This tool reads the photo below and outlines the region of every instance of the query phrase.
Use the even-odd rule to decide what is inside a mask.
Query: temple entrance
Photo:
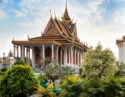
[[[47,47],[45,50],[45,59],[50,60],[51,60],[51,52],[52,52],[50,47]]]
[[[34,47],[35,59],[35,63],[38,64],[39,64],[40,60],[40,49],[38,47]]]
[[[58,53],[58,62],[60,65],[64,64],[64,51],[60,46]]]

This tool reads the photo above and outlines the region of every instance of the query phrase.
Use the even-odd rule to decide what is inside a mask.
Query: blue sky
[[[75,21],[73,22],[77,22],[77,29],[78,35],[81,41],[86,42],[90,47],[90,45],[94,46],[100,42],[104,47],[109,48],[115,53],[117,59],[118,57],[118,49],[115,43],[117,39],[121,38],[125,33],[125,0],[67,0],[68,2],[68,8],[70,17]],[[0,0],[0,55],[1,57],[3,52],[9,52],[10,49],[13,50],[13,45],[12,47],[11,41],[14,37],[15,40],[22,40],[27,39],[27,35],[29,35],[29,37],[39,36],[43,32],[46,25],[50,17],[50,9],[54,18],[55,15],[60,19],[64,11],[65,4],[65,0]]]

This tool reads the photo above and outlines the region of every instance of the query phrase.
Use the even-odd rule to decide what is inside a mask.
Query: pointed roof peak
[[[65,13],[67,11],[68,13],[67,6],[67,0],[65,0]]]
[[[52,10],[50,8],[50,16],[52,19]]]
[[[65,10],[63,16],[62,15],[62,20],[66,21],[64,20],[68,21],[66,20],[70,21],[71,20],[68,13],[67,2],[67,0],[65,0]]]
[[[11,49],[10,50],[10,51],[8,55],[8,57],[13,57],[13,55]]]

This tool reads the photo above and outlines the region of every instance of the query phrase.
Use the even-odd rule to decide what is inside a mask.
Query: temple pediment
[[[53,19],[54,18],[51,18],[48,23],[43,34],[43,36],[57,36],[61,35],[61,31],[60,30],[55,23]]]

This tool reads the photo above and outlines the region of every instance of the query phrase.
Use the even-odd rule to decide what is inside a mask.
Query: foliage
[[[1,68],[0,71],[0,76],[4,75],[7,70],[7,68],[5,67],[3,68]]]
[[[48,78],[44,75],[40,74],[38,77],[38,79],[41,83],[41,81],[44,82],[48,82]]]
[[[47,76],[40,74],[37,79],[38,79],[39,82],[42,87],[47,88],[47,84],[48,80]]]
[[[125,88],[124,73],[125,65],[123,64],[121,64],[117,66],[115,63],[115,58],[112,52],[108,49],[102,49],[102,46],[98,44],[96,48],[91,47],[90,50],[89,48],[85,55],[83,65],[81,69],[80,67],[79,73],[81,77],[81,79],[73,82],[73,81],[74,80],[69,77],[65,78],[62,84],[62,88],[61,97],[125,97],[125,92],[124,94],[125,89],[124,86]]]
[[[67,75],[72,75],[78,72],[75,71],[78,69],[68,66],[61,66],[62,73],[62,77],[66,76]]]
[[[124,90],[125,84],[124,80],[119,78],[114,77],[110,77],[108,78],[101,78],[103,79],[97,78],[89,78],[80,80],[74,83],[71,83],[71,81],[67,80],[68,82],[67,84],[63,84],[62,87],[61,97],[125,97],[125,92],[124,94],[125,88]]]
[[[25,65],[25,62],[19,59],[18,58],[14,64],[15,65]]]
[[[48,78],[49,79],[53,81],[54,83],[54,81],[62,76],[61,73],[62,75],[61,71],[61,67],[55,64],[50,63],[50,64],[47,65],[42,67],[42,70]]]
[[[81,80],[79,76],[72,75],[69,75],[65,76],[62,80],[63,84],[72,84],[77,82]]]
[[[37,92],[35,92],[41,95],[38,97],[56,97],[56,95],[51,91],[47,89],[46,89],[43,87],[39,85],[38,88]]]
[[[85,55],[83,64],[82,69],[83,72],[81,73],[83,73],[87,76],[85,77],[91,77],[89,78],[94,77],[98,77],[100,78],[106,76],[104,77],[108,76],[113,75],[116,69],[115,60],[114,54],[113,54],[111,50],[107,49],[104,49],[104,51],[102,47],[100,44],[95,47],[97,48],[90,47],[92,48],[88,49]]]
[[[36,67],[37,71],[37,72],[42,73],[46,75],[48,79],[54,82],[54,81],[63,77],[66,75],[70,74],[74,74],[75,73],[75,69],[73,68],[71,68],[67,66],[62,66],[58,64],[54,63],[48,63],[48,61],[47,59],[47,62],[46,62],[43,64],[39,65],[42,67]],[[47,63],[46,65],[45,63],[46,63]]]
[[[125,92],[124,94],[125,88],[124,90],[125,84],[125,83],[123,79],[114,77],[109,77],[109,78],[104,80],[102,86],[103,90],[104,88],[104,94],[103,92],[104,96],[102,97],[125,97]]]
[[[65,77],[62,81],[62,86],[61,84],[62,91],[60,95],[60,97],[78,97],[78,93],[77,95],[78,92],[80,95],[81,89],[82,88],[76,88],[81,86],[79,85],[81,84],[76,83],[82,80],[77,76],[73,75],[69,75]]]
[[[117,70],[115,73],[115,76],[118,77],[124,77],[125,75],[125,64],[124,63],[120,63],[118,64],[117,65],[118,69]]]
[[[26,65],[16,65],[12,66],[7,72],[6,70],[6,74],[1,78],[0,83],[0,95],[3,97],[7,97],[9,94],[9,97],[21,97],[19,96],[26,97],[24,96],[29,95],[33,93],[37,88],[37,83],[38,85],[36,78],[35,80],[34,75],[30,66]]]
[[[123,88],[125,86],[123,85],[122,84],[123,81],[121,79],[117,78],[116,78],[112,76],[112,77],[102,79],[96,78],[88,79],[84,80],[83,84],[82,82],[83,86],[82,84],[83,88],[83,94],[87,96],[84,97],[88,96],[86,97],[124,97],[125,95]]]

